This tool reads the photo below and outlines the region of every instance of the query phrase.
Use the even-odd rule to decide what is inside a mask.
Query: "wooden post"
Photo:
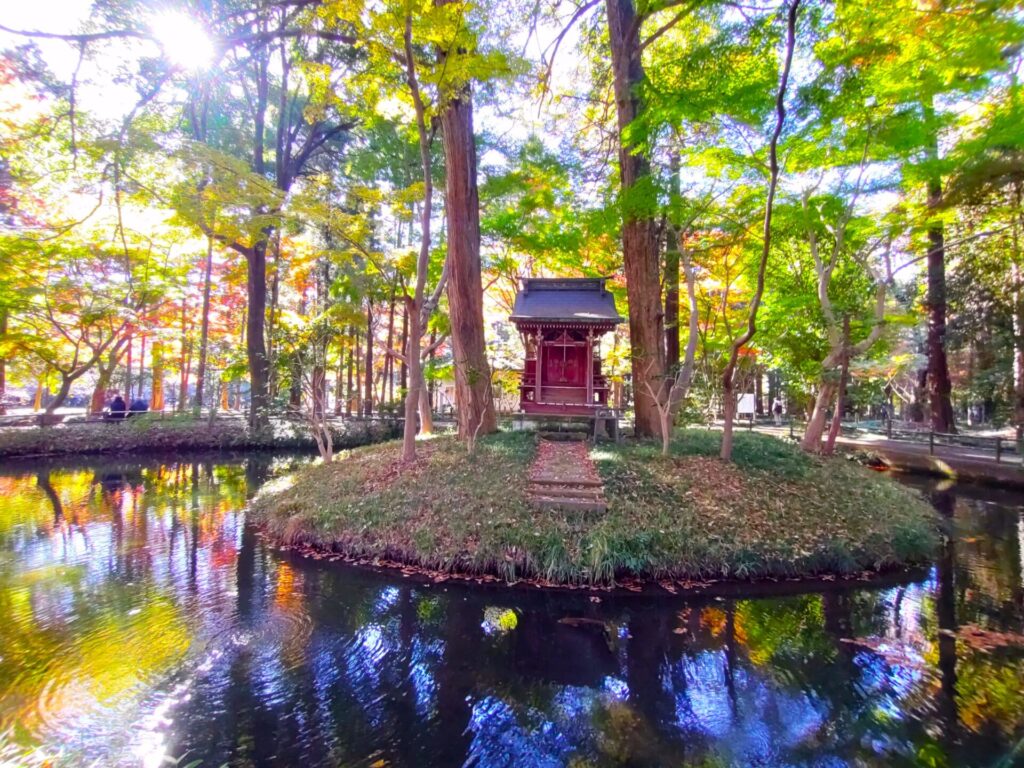
[[[588,329],[586,340],[586,398],[588,406],[592,406],[594,398],[593,377],[593,331]]]
[[[934,430],[929,430],[929,451],[930,455],[934,455],[935,443],[935,434]]]
[[[1002,441],[1001,437],[996,437],[995,449],[996,463],[1000,463],[1001,459],[1002,451]]]
[[[538,329],[537,334],[536,353],[535,376],[535,403],[539,405],[541,401],[542,390],[541,385],[543,361],[543,336],[542,331]]]

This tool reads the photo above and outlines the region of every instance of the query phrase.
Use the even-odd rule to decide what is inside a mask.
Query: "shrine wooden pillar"
[[[588,406],[593,405],[594,397],[593,366],[593,330],[588,330],[586,338],[586,344],[585,348],[586,360],[585,368],[586,374],[586,402]]]
[[[543,352],[543,333],[539,328],[537,331],[535,377],[535,403],[539,404],[541,402],[542,388]]]

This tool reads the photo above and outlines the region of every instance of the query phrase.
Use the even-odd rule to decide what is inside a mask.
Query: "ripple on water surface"
[[[1021,498],[979,499],[960,491],[925,488],[946,517],[950,537],[925,579],[853,589],[826,583],[821,591],[780,597],[623,597],[412,584],[402,578],[278,555],[267,549],[243,516],[246,500],[258,486],[296,460],[259,455],[232,460],[106,462],[0,468],[0,764],[104,765],[233,764],[277,766],[582,765],[884,765],[932,760],[952,765],[989,765],[1024,737],[1024,669],[1022,557]]]

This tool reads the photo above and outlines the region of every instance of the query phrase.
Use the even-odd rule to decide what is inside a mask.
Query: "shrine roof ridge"
[[[523,278],[522,288],[517,294],[510,319],[515,323],[528,322],[564,322],[605,325],[621,323],[623,319],[617,312],[613,296],[605,287],[605,278]]]

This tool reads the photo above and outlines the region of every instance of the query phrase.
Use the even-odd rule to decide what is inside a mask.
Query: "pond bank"
[[[184,415],[165,418],[146,417],[116,422],[97,422],[65,424],[47,427],[9,428],[0,429],[0,459],[111,453],[136,453],[190,450],[231,450],[316,448],[315,444],[304,422],[272,419],[269,429],[259,433],[251,433],[243,418],[217,418],[212,420]],[[398,436],[397,428],[392,422],[372,420],[340,420],[331,423],[336,449],[346,449],[390,439]]]
[[[718,442],[702,430],[681,432],[668,458],[652,443],[597,446],[589,452],[603,484],[602,510],[544,507],[531,498],[529,472],[536,453],[536,437],[529,433],[505,433],[481,440],[472,458],[455,439],[439,438],[419,444],[419,461],[410,468],[400,465],[398,445],[390,443],[357,450],[334,464],[307,468],[293,476],[291,487],[265,493],[254,502],[253,511],[276,543],[333,558],[436,573],[553,585],[599,586],[650,581],[686,588],[696,582],[841,575],[900,568],[928,561],[938,541],[936,516],[919,494],[848,460],[812,458],[777,439],[756,434],[738,436],[734,464],[724,464],[714,457]]]

